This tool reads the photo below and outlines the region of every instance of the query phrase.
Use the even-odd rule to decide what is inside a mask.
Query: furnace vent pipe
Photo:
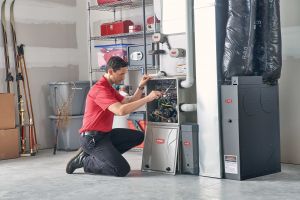
[[[191,112],[196,111],[197,107],[197,104],[184,104],[180,106],[180,110],[184,112]]]
[[[157,72],[159,73],[153,74],[148,74],[151,78],[162,77],[163,77],[167,76],[166,72],[162,71]]]
[[[189,0],[185,0],[186,2],[186,35],[187,39],[186,58],[186,68],[187,66],[186,75],[186,80],[185,80],[180,83],[183,88],[190,88],[194,83],[194,33],[193,22],[194,24],[193,15],[193,3],[194,1]]]

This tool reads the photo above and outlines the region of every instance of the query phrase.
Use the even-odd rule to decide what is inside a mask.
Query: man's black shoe
[[[76,154],[68,163],[66,167],[66,173],[71,174],[78,168],[84,167],[83,166],[83,161],[88,154],[87,154],[80,148],[76,153]]]

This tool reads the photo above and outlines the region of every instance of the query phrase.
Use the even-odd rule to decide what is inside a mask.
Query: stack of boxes
[[[14,94],[7,93],[0,93],[0,160],[5,159],[10,159],[19,157],[19,140],[18,129],[16,128],[15,113],[15,98]]]

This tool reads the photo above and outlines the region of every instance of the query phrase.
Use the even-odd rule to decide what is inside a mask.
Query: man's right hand
[[[150,102],[156,99],[158,99],[162,96],[162,92],[158,91],[153,91],[148,95],[147,96],[148,102]]]
[[[143,98],[132,102],[123,104],[119,102],[114,103],[109,106],[108,109],[108,110],[117,115],[122,116],[123,116],[132,112],[135,111],[135,110],[148,102],[150,102],[156,99],[158,99],[162,96],[162,92],[158,91],[152,91],[150,94]]]

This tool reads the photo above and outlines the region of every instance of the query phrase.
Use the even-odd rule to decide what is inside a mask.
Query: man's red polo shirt
[[[78,131],[82,132],[89,131],[95,131],[108,132],[112,130],[113,119],[115,114],[107,109],[109,106],[117,102],[121,102],[124,98],[115,90],[103,75],[98,82],[92,87],[88,93],[86,100],[85,111],[83,119],[83,123],[82,128]]]

